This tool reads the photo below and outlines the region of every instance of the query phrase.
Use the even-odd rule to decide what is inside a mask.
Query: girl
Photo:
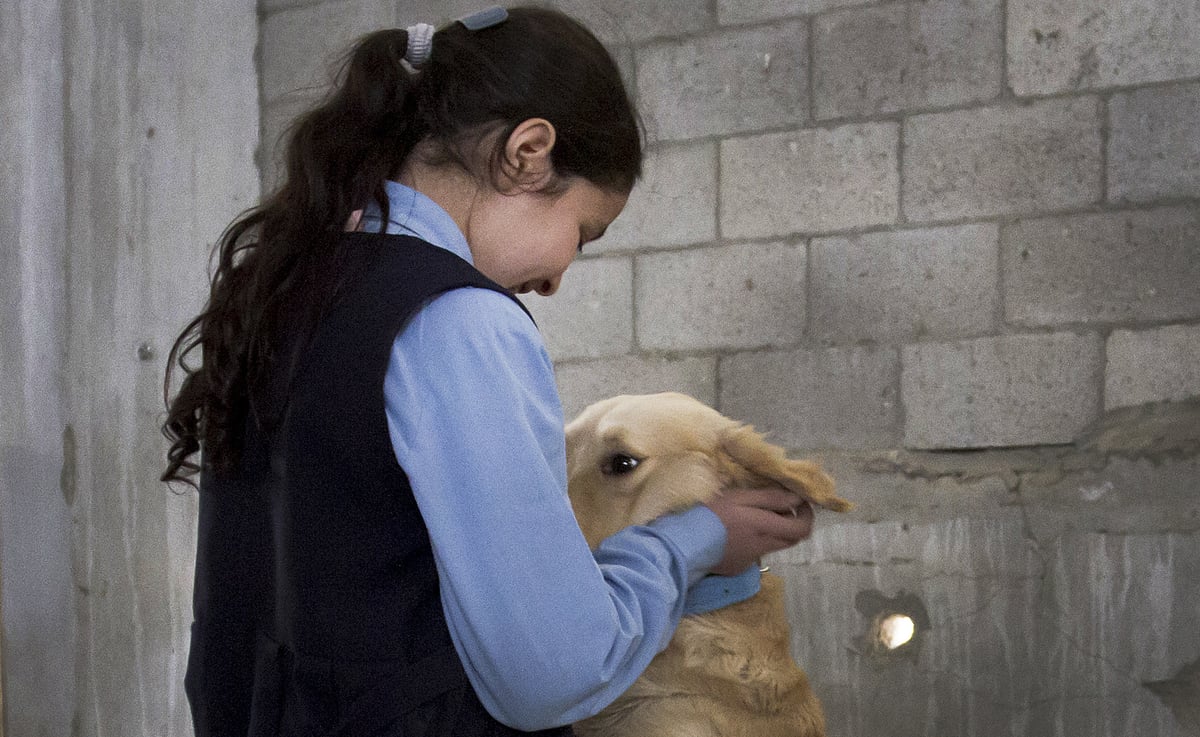
[[[516,8],[478,14],[433,32],[427,27],[371,33],[354,48],[330,98],[296,123],[287,149],[287,180],[272,197],[234,222],[222,237],[208,305],[176,341],[171,358],[186,374],[163,429],[172,441],[164,480],[187,480],[199,470],[200,510],[192,640],[186,683],[197,735],[505,735],[521,730],[570,735],[568,724],[600,711],[627,687],[668,641],[683,611],[689,586],[711,571],[731,574],[809,535],[812,515],[780,490],[731,490],[718,502],[623,531],[589,552],[566,499],[563,421],[550,363],[535,327],[512,293],[552,294],[578,250],[601,235],[623,207],[643,160],[639,128],[613,59],[585,28],[553,10]],[[182,359],[202,348],[203,363],[192,368]]]

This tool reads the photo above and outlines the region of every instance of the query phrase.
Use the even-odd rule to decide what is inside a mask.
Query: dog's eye
[[[609,458],[602,466],[601,471],[607,475],[620,475],[630,473],[640,464],[640,460],[626,454],[618,453]]]

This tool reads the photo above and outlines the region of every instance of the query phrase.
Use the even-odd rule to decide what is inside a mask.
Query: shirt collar
[[[416,190],[394,181],[388,180],[383,184],[389,203],[389,219],[382,231],[389,234],[410,235],[421,239],[451,252],[473,265],[473,259],[465,237],[449,214],[434,201]],[[381,232],[381,208],[373,200],[364,210],[362,221],[364,230],[371,232]]]

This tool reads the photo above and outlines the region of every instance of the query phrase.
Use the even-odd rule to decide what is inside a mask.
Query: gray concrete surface
[[[194,498],[173,494],[158,482],[164,447],[159,434],[164,360],[174,336],[201,304],[209,246],[229,219],[258,197],[254,153],[258,128],[255,8],[246,0],[190,2],[42,2],[20,0],[0,4],[0,103],[5,123],[0,126],[0,282],[4,299],[0,336],[0,595],[4,735],[11,737],[189,734],[181,681],[190,613]]]
[[[1200,736],[1200,339],[1200,179],[1197,161],[1200,7],[1192,0],[669,0],[562,0],[611,46],[650,125],[648,173],[608,236],[589,247],[555,298],[528,300],[548,339],[568,418],[592,400],[623,392],[685,390],[826,465],[858,509],[848,516],[820,515],[814,539],[771,561],[787,581],[794,650],[827,708],[831,736]],[[199,2],[0,3],[0,294],[0,656],[6,736],[188,735],[180,672],[186,652],[194,498],[160,486],[159,383],[169,340],[199,305],[208,249],[225,222],[278,180],[278,133],[321,93],[336,55],[355,35],[384,25],[442,21],[478,8],[472,0],[206,0]],[[920,624],[913,644],[889,654],[870,644],[868,628],[891,607],[909,611]]]

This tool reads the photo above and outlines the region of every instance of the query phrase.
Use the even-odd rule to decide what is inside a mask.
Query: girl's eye
[[[640,460],[629,455],[621,453],[612,455],[602,466],[601,471],[606,475],[622,475],[630,473],[634,471],[640,463]]]

